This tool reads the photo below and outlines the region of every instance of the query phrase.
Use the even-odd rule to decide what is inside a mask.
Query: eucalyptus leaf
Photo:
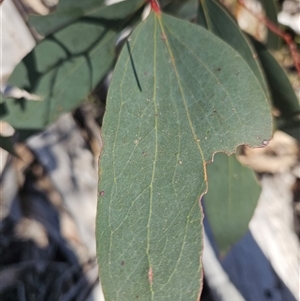
[[[277,20],[278,11],[277,4],[277,0],[257,0],[260,1],[263,7],[267,17],[269,21],[270,21],[277,26],[280,27],[280,25]],[[267,48],[272,49],[277,49],[280,47],[281,43],[281,38],[276,34],[270,30],[268,30],[267,43]]]
[[[31,101],[23,99],[6,101],[8,113],[4,116],[4,120],[8,122],[16,128],[37,129],[42,128],[57,119],[60,115],[73,109],[79,105],[84,98],[96,85],[104,76],[112,66],[115,58],[114,46],[118,34],[114,28],[109,28],[103,24],[94,24],[82,19],[68,27],[45,39],[30,52],[15,69],[9,80],[9,84],[25,90],[34,95],[38,95],[42,101]]]
[[[273,105],[279,112],[279,116],[275,117],[276,123],[277,128],[286,132],[294,137],[300,141],[300,135],[299,131],[300,121],[300,108],[299,101],[292,86],[290,81],[283,69],[272,55],[266,48],[266,47],[257,41],[253,39],[252,42],[256,49],[257,53],[265,72],[270,89],[272,98]]]
[[[97,220],[97,249],[100,277],[106,301],[119,300],[151,300],[162,301],[175,300],[194,301],[199,299],[202,277],[201,257],[202,251],[202,212],[198,201],[207,189],[206,164],[215,152],[222,151],[231,153],[241,144],[260,146],[271,137],[272,125],[268,101],[256,78],[240,55],[224,42],[201,27],[164,14],[153,13],[137,27],[122,51],[114,72],[108,95],[106,112],[103,123],[103,133],[104,149],[101,155],[99,170],[100,181]]]
[[[209,185],[208,193],[205,195],[204,204],[207,218],[219,250],[223,255],[247,232],[249,223],[257,204],[261,190],[260,186],[255,178],[254,172],[248,168],[244,166],[236,159],[235,155],[228,156],[222,153],[219,153],[214,156],[214,162],[207,165],[207,170]]]
[[[87,95],[100,81],[107,73],[114,64],[116,57],[115,44],[120,31],[130,20],[124,20],[117,22],[112,22],[101,17],[83,17],[70,25],[47,37],[30,52],[15,69],[9,80],[9,84],[25,90],[31,94],[40,97],[42,101],[29,101],[24,99],[7,101],[6,104],[7,113],[2,118],[13,126],[18,129],[40,129],[57,119],[60,115],[77,107]],[[110,6],[101,13],[110,12],[111,8]],[[113,6],[122,8],[121,3]]]
[[[104,0],[60,0],[56,10],[52,13],[46,16],[30,16],[29,22],[39,33],[45,36],[55,32],[60,29],[71,24],[75,21],[82,17],[87,16],[100,18],[104,18],[106,20],[118,20],[122,19],[138,10],[145,2],[145,0],[127,0],[113,5],[107,6]]]

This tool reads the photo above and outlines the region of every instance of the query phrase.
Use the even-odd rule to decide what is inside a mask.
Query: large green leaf
[[[104,149],[100,161],[100,179],[97,221],[97,248],[100,276],[106,301],[117,300],[185,300],[197,300],[201,289],[202,268],[200,259],[202,252],[202,213],[198,200],[206,190],[205,163],[211,159],[213,153],[220,151],[233,152],[237,145],[245,143],[256,147],[270,137],[272,128],[268,102],[255,77],[243,59],[228,45],[201,27],[163,14],[159,15],[152,13],[145,21],[137,27],[122,51],[110,86],[103,126]]]
[[[254,212],[261,190],[261,188],[255,178],[253,171],[243,165],[236,159],[235,155],[228,156],[222,153],[219,153],[214,156],[214,162],[208,165],[207,169],[209,185],[209,189],[204,201],[207,217],[220,252],[224,254],[235,243],[247,232],[249,222]]]
[[[71,110],[79,105],[84,98],[99,82],[107,73],[112,66],[116,57],[115,44],[119,32],[128,21],[112,22],[101,17],[84,17],[52,35],[49,36],[34,48],[15,69],[9,80],[9,84],[25,90],[32,94],[36,94],[41,97],[42,101],[38,101],[14,100],[5,102],[7,110],[4,119],[17,129],[39,129],[52,122],[63,113]],[[106,7],[109,12],[111,7]],[[122,3],[113,6],[118,7]]]
[[[300,128],[300,109],[299,102],[290,81],[282,68],[269,51],[260,43],[253,39],[253,44],[255,47],[265,72],[267,78],[271,93],[273,105],[276,109],[280,111],[280,116],[276,117],[276,122],[277,128],[286,132],[294,137],[300,141],[299,126]]]
[[[145,0],[128,0],[118,3],[114,5],[106,6],[104,0],[60,0],[56,10],[52,13],[46,16],[31,16],[29,20],[30,24],[35,27],[38,32],[44,35],[48,35],[72,23],[82,17],[87,16],[91,16],[99,18],[103,18],[106,20],[118,20],[122,19],[127,15],[139,9],[145,2]]]
[[[198,13],[198,18],[197,20],[199,24],[215,34],[225,41],[237,51],[247,63],[258,80],[262,88],[267,96],[269,97],[269,93],[262,69],[258,60],[256,52],[249,40],[241,30],[235,20],[225,7],[217,0],[200,0],[200,2]]]

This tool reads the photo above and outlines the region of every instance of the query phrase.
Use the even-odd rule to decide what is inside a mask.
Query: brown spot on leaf
[[[153,281],[153,272],[152,267],[150,267],[148,273],[148,279],[150,284],[152,285]]]

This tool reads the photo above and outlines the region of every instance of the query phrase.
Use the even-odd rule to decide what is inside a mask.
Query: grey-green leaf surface
[[[106,22],[101,19],[84,17],[54,34],[49,36],[34,48],[21,62],[15,69],[9,80],[9,84],[20,88],[40,97],[42,101],[30,101],[23,99],[6,101],[7,111],[5,115],[1,117],[17,129],[40,129],[52,122],[63,113],[71,110],[78,106],[84,98],[99,82],[107,73],[112,66],[116,57],[115,46],[120,23],[111,24]]]
[[[245,143],[256,147],[271,136],[272,126],[268,103],[264,93],[244,60],[228,45],[201,27],[164,14],[158,15],[151,13],[147,19],[137,27],[122,51],[114,72],[109,91],[102,132],[104,147],[99,166],[100,180],[97,219],[97,249],[100,277],[106,301],[118,300],[193,301],[198,300],[201,288],[202,274],[201,260],[202,248],[202,212],[198,201],[207,187],[205,165],[216,151],[234,152],[237,145]]]
[[[299,128],[300,124],[300,109],[299,102],[290,81],[282,68],[269,51],[262,44],[258,42],[253,39],[253,44],[255,47],[264,70],[267,78],[271,93],[273,105],[276,109],[280,111],[280,115],[276,119],[276,124],[279,129],[284,131],[291,135],[296,139],[300,140]]]
[[[215,34],[219,37],[226,42],[238,52],[247,63],[256,77],[268,98],[269,98],[269,92],[263,72],[259,61],[257,57],[257,53],[249,40],[241,30],[235,20],[231,15],[229,11],[219,1],[215,0],[200,0],[198,12],[198,16],[197,20],[199,24]]]
[[[124,19],[127,15],[132,13],[139,9],[145,2],[145,0],[127,0],[113,5],[107,6],[104,0],[60,0],[56,10],[52,13],[46,16],[30,16],[29,23],[36,28],[39,33],[46,36],[72,23],[82,17],[87,16],[101,18],[112,21],[117,20]]]
[[[220,251],[223,255],[229,250],[231,246],[239,240],[248,230],[248,225],[253,214],[261,191],[261,188],[256,179],[253,171],[243,165],[236,159],[235,155],[228,156],[223,153],[217,153],[214,157],[213,163],[207,165],[208,183],[208,192],[204,198],[204,202],[206,217],[212,230],[214,238]]]

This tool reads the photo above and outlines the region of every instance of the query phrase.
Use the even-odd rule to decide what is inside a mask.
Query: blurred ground
[[[74,112],[63,116],[43,132],[30,138],[25,144],[17,144],[16,151],[19,157],[10,156],[4,151],[0,149],[0,220],[0,300],[39,300],[43,301],[66,300],[103,300],[98,277],[95,248],[95,222],[97,195],[97,163],[101,148],[100,128],[96,120],[102,118],[105,95],[105,89],[100,85],[95,94],[98,102],[95,111],[95,100],[86,103]],[[300,150],[298,141],[281,132],[276,132],[270,144],[265,149],[253,149],[243,148],[239,157],[240,161],[258,172],[263,189],[259,204],[250,225],[250,231],[264,254],[271,263],[273,268],[298,301],[300,281],[299,275],[300,199]],[[26,26],[21,16],[31,10],[41,14],[47,14],[56,3],[55,1],[25,0],[21,3],[16,0],[4,0],[1,17],[3,59],[1,65],[2,78],[1,86],[16,64],[35,44],[36,36]],[[299,78],[291,74],[292,81],[298,96],[300,91]],[[279,59],[285,57],[286,49],[278,54]],[[207,297],[203,296],[203,300],[212,300],[206,290]],[[0,131],[10,131],[3,124]]]

